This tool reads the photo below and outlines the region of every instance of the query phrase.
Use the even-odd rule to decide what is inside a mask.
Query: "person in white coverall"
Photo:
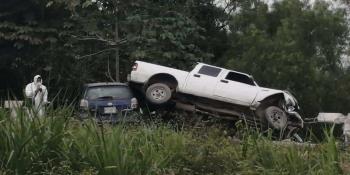
[[[33,82],[28,84],[27,85],[25,89],[25,94],[27,98],[29,98],[31,104],[33,108],[33,111],[39,116],[43,116],[45,113],[45,108],[44,106],[48,103],[47,99],[48,93],[46,86],[45,87],[42,83],[42,79],[40,75],[36,75]]]

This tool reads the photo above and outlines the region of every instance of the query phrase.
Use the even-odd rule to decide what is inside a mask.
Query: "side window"
[[[255,86],[254,82],[253,81],[249,76],[242,74],[241,74],[234,72],[229,72],[225,79],[233,81],[235,81],[246,84],[250,85]]]
[[[213,67],[207,66],[203,65],[205,66],[202,66],[198,72],[200,74],[206,75],[214,77],[217,77],[221,71],[221,69]]]

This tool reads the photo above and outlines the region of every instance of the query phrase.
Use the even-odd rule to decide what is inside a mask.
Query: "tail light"
[[[88,101],[84,99],[83,98],[80,102],[80,108],[84,109],[88,109]]]
[[[136,71],[138,67],[138,63],[134,63],[134,65],[132,67],[132,71]]]
[[[138,100],[136,98],[132,98],[131,101],[131,109],[136,109],[138,106]]]

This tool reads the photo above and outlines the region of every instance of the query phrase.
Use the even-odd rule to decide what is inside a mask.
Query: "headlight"
[[[288,112],[293,112],[295,109],[295,107],[293,106],[288,106],[287,108]]]
[[[289,106],[293,106],[295,108],[297,105],[298,107],[297,102],[297,101],[290,92],[287,91],[283,91],[286,93],[284,93],[286,105],[288,109]]]

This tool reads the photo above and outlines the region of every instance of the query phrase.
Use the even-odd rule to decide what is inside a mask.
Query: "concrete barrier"
[[[339,124],[343,124],[345,121],[347,117],[347,116],[344,115],[340,113],[319,113],[317,117],[317,121],[323,123],[328,123]]]
[[[10,111],[11,118],[12,117],[17,117],[17,113],[18,109],[22,107],[23,105],[23,101],[13,100],[6,100],[8,101],[4,101],[4,107],[5,109],[9,109]]]
[[[342,125],[343,135],[344,140],[344,144],[345,146],[349,146],[350,144],[350,113],[349,113],[346,115],[340,114],[342,113],[319,113],[317,117],[317,122],[320,123],[340,124]]]
[[[23,101],[11,100],[8,100],[4,101],[4,108],[10,109],[19,108],[23,106]]]

